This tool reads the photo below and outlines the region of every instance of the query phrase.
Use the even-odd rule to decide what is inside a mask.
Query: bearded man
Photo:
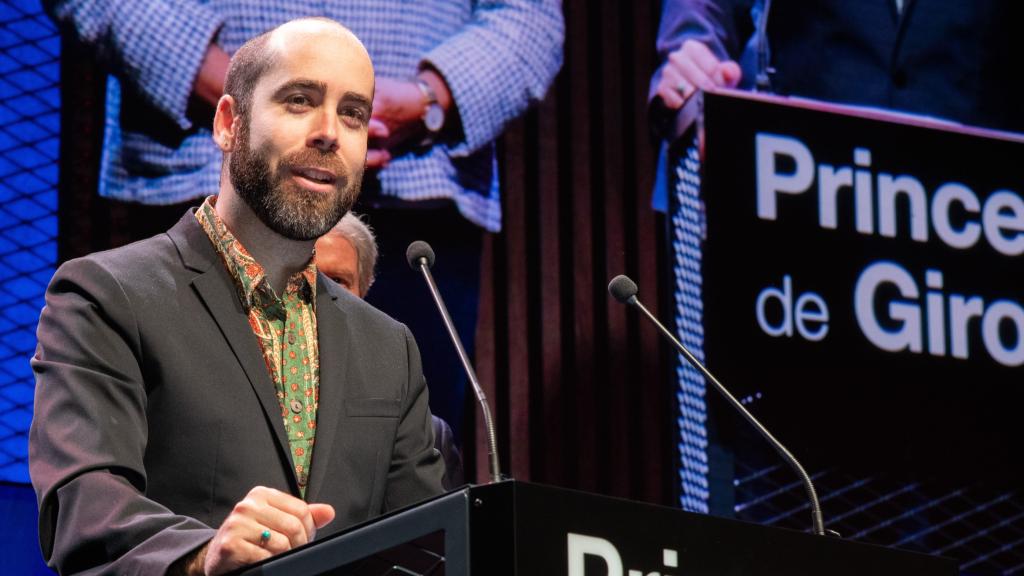
[[[304,19],[291,22],[246,43],[233,58],[214,122],[214,139],[225,154],[219,196],[188,212],[169,232],[126,247],[68,262],[58,270],[48,289],[38,331],[35,413],[30,434],[30,470],[40,505],[40,541],[47,563],[62,573],[219,574],[265,558],[379,514],[440,492],[443,467],[433,446],[431,421],[417,347],[407,329],[323,277],[312,260],[314,242],[345,214],[357,196],[366,155],[374,72],[364,47],[348,30],[328,19]]]

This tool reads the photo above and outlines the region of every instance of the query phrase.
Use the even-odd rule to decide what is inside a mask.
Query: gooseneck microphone
[[[635,282],[625,275],[619,275],[612,279],[608,287],[609,293],[618,301],[638,308],[680,352],[693,367],[700,371],[703,375],[718,391],[771,445],[797,473],[804,484],[811,506],[813,532],[817,535],[826,535],[819,499],[810,477],[789,450],[780,442],[732,395],[686,347],[682,345],[664,325],[642,305],[637,298],[638,288]]]
[[[430,269],[435,261],[435,255],[430,245],[423,241],[416,240],[409,245],[406,253],[407,261],[412,269],[422,272],[435,303],[441,315],[444,325],[453,344],[476,396],[482,411],[485,426],[487,433],[491,481],[498,482],[502,479],[498,455],[495,429],[486,397],[479,384],[475,371],[470,362],[445,304],[438,290]]]

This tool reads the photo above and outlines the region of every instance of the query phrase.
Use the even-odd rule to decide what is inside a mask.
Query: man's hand
[[[211,44],[208,48],[193,86],[193,93],[197,98],[215,108],[223,92],[225,79],[231,57],[216,44]]]
[[[329,504],[309,504],[288,494],[271,488],[255,487],[236,505],[205,549],[203,571],[208,576],[219,575],[307,543],[315,537],[316,530],[323,527],[334,519],[335,511]],[[270,538],[262,538],[268,532]]]
[[[426,105],[423,93],[413,80],[402,80],[390,78],[377,78],[374,95],[372,119],[378,121],[387,131],[387,137],[376,140],[380,148],[390,150],[405,147],[419,142],[425,132],[422,120]]]
[[[718,87],[734,88],[741,79],[741,69],[735,61],[720,61],[705,44],[691,39],[686,41],[680,48],[670,54],[657,87],[657,92],[668,109],[678,109],[697,90],[708,90]]]
[[[391,153],[385,148],[387,140],[390,136],[390,132],[385,124],[380,119],[370,118],[368,129],[368,145],[366,161],[366,168],[371,169],[381,169],[385,167],[391,159]]]
[[[367,166],[371,168],[384,166],[390,158],[418,144],[426,134],[423,118],[427,104],[423,93],[414,79],[399,79],[378,77],[376,81],[370,130],[370,137]],[[451,119],[453,102],[451,94],[445,81],[437,72],[428,68],[420,72],[417,77],[428,85],[434,93],[439,104],[446,114],[446,118]]]

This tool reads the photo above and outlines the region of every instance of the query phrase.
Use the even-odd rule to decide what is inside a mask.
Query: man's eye
[[[296,95],[289,96],[287,100],[287,104],[291,106],[301,107],[305,107],[311,105],[311,99],[307,96],[303,94],[294,94]]]
[[[356,123],[361,124],[365,123],[367,119],[367,115],[363,108],[359,107],[346,107],[342,109],[341,114],[345,119],[350,119]]]

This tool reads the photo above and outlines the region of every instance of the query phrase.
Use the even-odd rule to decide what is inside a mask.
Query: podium
[[[517,481],[507,481],[490,485],[469,486],[379,518],[246,569],[242,574],[303,576],[322,575],[366,576],[370,575],[607,576],[781,575],[878,576],[953,576],[958,572],[952,560],[692,513],[676,509]]]

